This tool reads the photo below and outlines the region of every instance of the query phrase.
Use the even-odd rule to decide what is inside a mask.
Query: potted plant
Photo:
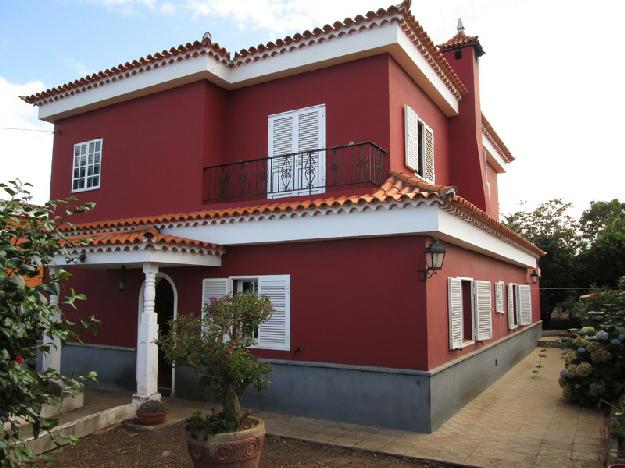
[[[140,405],[136,412],[137,419],[141,425],[150,426],[161,424],[165,419],[167,412],[165,405],[160,400],[147,400]]]
[[[188,366],[196,372],[200,379],[200,384],[209,399],[223,404],[221,410],[205,416],[196,411],[187,421],[187,446],[195,467],[239,467],[252,468],[258,465],[265,435],[264,424],[260,419],[241,413],[240,400],[246,389],[252,384],[259,391],[269,383],[267,376],[271,369],[268,364],[260,362],[249,350],[255,340],[254,335],[259,325],[270,318],[273,309],[268,298],[247,291],[217,299],[213,298],[205,307],[201,318],[183,314],[172,322],[169,332],[160,336],[157,342],[167,360],[178,366]]]

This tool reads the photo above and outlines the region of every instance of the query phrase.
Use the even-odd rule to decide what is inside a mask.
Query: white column
[[[42,370],[52,369],[60,373],[61,365],[61,343],[58,337],[52,337],[45,333],[43,337],[43,344],[49,346],[49,351],[43,353],[42,360]],[[58,306],[59,301],[58,294],[51,294],[49,298],[49,306]],[[60,320],[60,314],[57,309],[51,320],[56,321]],[[49,269],[49,275],[52,276],[55,271],[51,266]]]
[[[143,309],[139,315],[138,332],[138,340],[136,350],[136,377],[137,389],[132,401],[139,404],[147,399],[161,399],[158,390],[158,348],[155,342],[158,336],[158,323],[155,311],[155,290],[156,276],[158,272],[158,265],[147,263],[142,266],[145,278],[143,297]]]

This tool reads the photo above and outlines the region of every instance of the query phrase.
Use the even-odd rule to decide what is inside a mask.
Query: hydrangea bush
[[[580,329],[570,329],[571,337],[563,339],[565,366],[561,371],[559,381],[566,399],[574,403],[588,406],[598,404],[602,401],[616,402],[625,390],[625,278],[621,278],[618,290],[596,289],[576,305],[576,314],[585,326]]]

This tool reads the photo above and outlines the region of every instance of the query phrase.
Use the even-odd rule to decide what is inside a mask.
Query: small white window
[[[430,183],[435,183],[435,176],[434,141],[433,130],[422,120],[421,120],[413,109],[405,104],[404,111],[405,151],[405,163],[406,167],[425,180]]]
[[[101,166],[103,139],[95,139],[86,142],[82,142],[74,145],[72,179],[72,192],[78,192],[99,189],[101,180]]]
[[[257,340],[255,347],[264,349],[285,350],[290,350],[290,275],[265,275],[265,276],[207,279],[203,280],[202,304],[210,303],[210,297],[218,298],[227,295],[230,291],[239,292],[249,291],[261,295],[265,295],[270,299],[273,309],[271,318],[260,325],[254,336]]]

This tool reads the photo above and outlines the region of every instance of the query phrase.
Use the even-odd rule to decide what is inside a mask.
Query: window
[[[77,192],[97,189],[100,187],[101,175],[101,163],[103,139],[96,139],[74,145],[72,184],[72,191]]]
[[[491,284],[487,281],[476,281],[464,278],[448,278],[448,303],[449,321],[450,349],[459,349],[474,341],[482,341],[492,338],[492,305]]]
[[[502,282],[496,282],[495,285],[496,310],[497,313],[502,314],[504,313],[504,283]]]
[[[273,307],[273,313],[269,320],[260,325],[256,334],[257,342],[255,347],[265,349],[290,350],[290,275],[267,275],[265,276],[237,277],[204,279],[202,290],[202,306],[210,302],[211,298],[219,298],[234,292],[251,291],[269,298]]]
[[[527,285],[515,285],[515,293],[516,305],[518,320],[519,325],[528,325],[532,323],[531,293],[531,288]]]
[[[322,193],[325,185],[325,152],[317,150],[325,148],[325,105],[320,105],[268,116],[268,138],[269,146],[268,151],[270,158],[268,165],[268,198],[277,198],[296,195],[305,195],[311,193]]]
[[[507,292],[508,292],[507,302],[508,304],[508,325],[510,330],[514,329],[518,327],[518,320],[517,316],[518,312],[516,305],[515,296],[515,289],[516,289],[514,284],[508,284]]]
[[[405,163],[406,167],[431,184],[435,182],[434,143],[433,130],[422,120],[418,116],[414,110],[405,104],[404,111],[405,151]]]

